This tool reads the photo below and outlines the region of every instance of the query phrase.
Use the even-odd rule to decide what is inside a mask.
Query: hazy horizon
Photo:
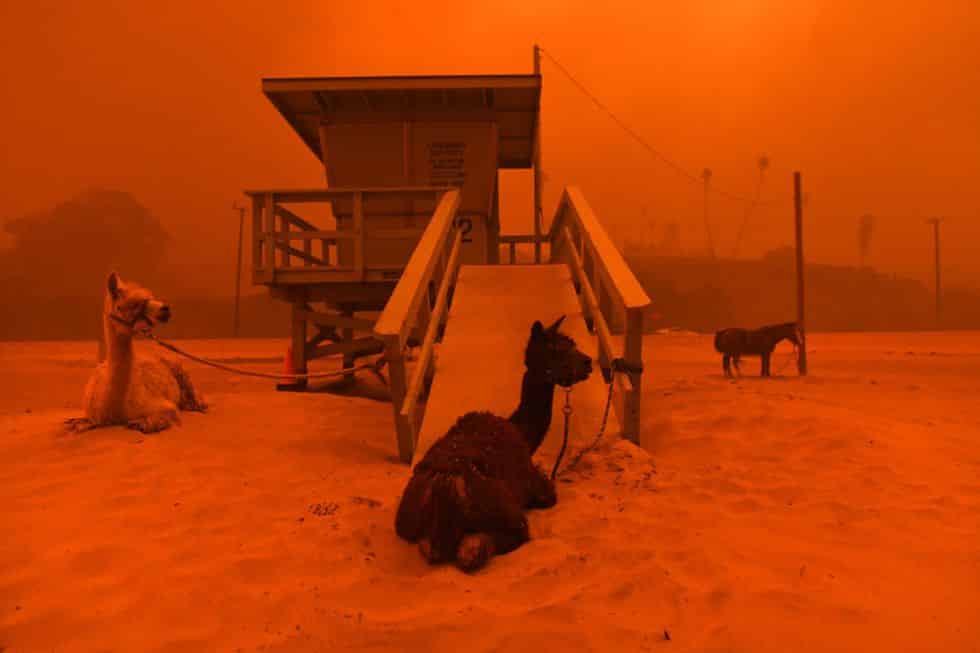
[[[943,215],[944,279],[977,286],[980,261],[970,253],[980,230],[980,46],[972,37],[980,26],[980,10],[971,2],[917,3],[743,2],[670,4],[498,3],[477,7],[418,1],[412,10],[394,2],[362,3],[236,3],[234,11],[183,1],[155,7],[103,0],[97,2],[47,2],[5,6],[0,12],[10,29],[2,46],[10,94],[0,113],[7,153],[0,168],[6,190],[1,222],[48,209],[91,186],[127,191],[147,207],[175,238],[174,262],[219,271],[233,267],[238,216],[230,208],[245,188],[320,186],[320,165],[260,92],[260,78],[269,76],[494,73],[530,73],[532,44],[537,41],[647,141],[693,174],[711,167],[714,186],[748,197],[756,192],[758,156],[771,158],[761,201],[782,203],[754,210],[739,255],[751,258],[792,242],[791,173],[801,169],[807,196],[807,260],[857,265],[859,217],[868,212],[877,218],[867,263],[880,270],[929,281],[932,274],[932,233],[924,218]],[[549,219],[563,185],[578,184],[616,240],[661,239],[666,223],[677,221],[683,248],[695,254],[705,246],[701,188],[653,158],[593,105],[546,58],[542,118],[545,213]],[[729,256],[747,206],[713,194],[710,205],[716,250]],[[530,223],[529,172],[506,175],[504,231],[527,231]],[[215,278],[215,292],[230,292],[230,282]]]

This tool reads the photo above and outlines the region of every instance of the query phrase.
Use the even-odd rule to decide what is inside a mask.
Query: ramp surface
[[[419,461],[435,441],[442,437],[459,417],[472,410],[487,410],[504,417],[509,416],[518,405],[524,368],[523,355],[533,322],[538,319],[547,326],[563,314],[567,316],[560,330],[574,339],[580,350],[596,359],[597,339],[588,332],[569,268],[563,265],[466,265],[461,267],[443,341],[437,352],[436,369],[412,465]],[[575,450],[593,439],[601,422],[607,391],[597,364],[591,378],[575,386],[571,396],[573,411],[565,463]],[[536,457],[549,473],[562,441],[564,390],[556,388],[551,429]],[[611,409],[605,437],[618,437],[620,427]]]

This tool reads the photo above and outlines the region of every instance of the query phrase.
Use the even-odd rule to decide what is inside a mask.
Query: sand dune
[[[980,334],[964,334],[812,335],[811,376],[725,381],[707,337],[681,334],[647,336],[643,450],[610,437],[560,484],[557,508],[531,513],[532,542],[473,576],[425,564],[415,548],[393,535],[393,513],[409,470],[398,463],[389,405],[377,402],[385,391],[369,379],[348,397],[332,393],[284,394],[272,392],[270,382],[190,368],[214,406],[208,415],[185,415],[182,427],[151,437],[116,427],[73,436],[60,430],[60,420],[76,413],[94,346],[90,343],[0,343],[7,374],[0,410],[4,463],[0,468],[0,651],[635,651],[980,651],[980,413],[973,398],[980,373]],[[283,341],[196,341],[186,346],[209,355],[252,360],[251,367],[278,368],[260,361],[282,355]],[[554,429],[540,459],[550,467],[560,432]],[[757,361],[747,361],[742,370],[757,375]]]

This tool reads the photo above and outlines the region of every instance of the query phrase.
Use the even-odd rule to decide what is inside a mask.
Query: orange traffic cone
[[[289,345],[285,355],[283,373],[286,375],[292,375],[296,374],[292,359],[293,355],[293,349],[291,345]],[[286,376],[283,380],[284,382],[291,383],[296,380],[290,376]]]
[[[305,379],[298,379],[291,376],[284,376],[282,383],[277,384],[277,390],[286,391],[299,391],[304,390],[306,386]],[[293,347],[290,345],[287,350],[284,360],[283,375],[294,375],[297,373],[293,363]]]

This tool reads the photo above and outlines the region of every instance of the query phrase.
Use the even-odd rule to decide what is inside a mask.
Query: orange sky
[[[791,2],[787,0],[717,0],[713,2],[448,1],[394,2],[208,2],[185,0],[166,2],[40,0],[30,3],[3,3],[0,19],[7,28],[0,50],[5,82],[0,121],[6,151],[0,162],[5,219],[50,206],[93,184],[130,191],[154,211],[181,242],[200,245],[186,260],[227,264],[233,260],[236,219],[229,207],[244,187],[307,186],[322,182],[316,161],[258,91],[261,76],[530,72],[532,44],[536,39],[653,145],[693,173],[710,166],[717,186],[748,196],[754,191],[757,156],[764,151],[773,160],[763,197],[788,200],[793,169],[802,169],[807,193],[808,258],[848,263],[857,261],[857,217],[866,212],[880,216],[869,262],[881,268],[926,277],[931,263],[930,231],[921,218],[934,214],[951,216],[943,229],[948,278],[980,283],[980,258],[972,254],[980,229],[980,11],[973,0],[932,2]],[[615,236],[636,233],[652,218],[658,240],[665,221],[680,220],[684,247],[694,251],[704,245],[700,188],[659,163],[622,133],[546,61],[543,108],[544,164],[552,182],[546,191],[546,212],[552,212],[559,184],[578,183]],[[792,241],[789,206],[756,211],[741,250],[752,255]],[[730,253],[745,206],[715,197],[711,206],[719,252]]]

